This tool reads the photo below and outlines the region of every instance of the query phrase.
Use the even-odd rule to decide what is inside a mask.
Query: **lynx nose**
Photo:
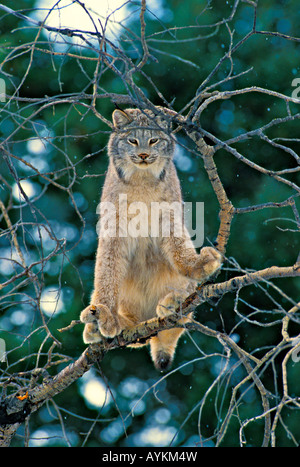
[[[144,162],[149,156],[149,154],[145,153],[142,153],[138,154],[138,157],[142,159]]]

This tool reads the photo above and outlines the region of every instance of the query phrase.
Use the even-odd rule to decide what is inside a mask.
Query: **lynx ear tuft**
[[[166,110],[164,107],[160,106],[156,106],[156,108],[160,111],[160,115],[156,116],[156,120],[159,126],[163,129],[168,131],[168,132],[172,131],[173,124],[172,123],[172,115],[176,116],[176,112],[174,111]]]
[[[130,118],[124,111],[120,110],[117,109],[116,111],[115,109],[112,115],[113,123],[115,127],[116,128],[120,128],[128,124],[132,121]]]

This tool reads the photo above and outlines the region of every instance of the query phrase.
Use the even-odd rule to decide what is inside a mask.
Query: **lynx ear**
[[[116,128],[120,128],[128,124],[132,121],[128,115],[124,112],[121,110],[117,110],[119,109],[115,110],[114,111],[112,115],[113,123]]]
[[[166,110],[164,107],[160,106],[156,106],[156,107],[160,112],[160,113],[157,117],[156,115],[156,120],[159,126],[165,130],[170,131],[172,131],[172,127],[173,127],[171,119],[171,115],[170,111],[166,112]],[[176,114],[175,111],[174,114]],[[165,114],[165,118],[164,116]]]
[[[157,116],[156,119],[158,126],[164,130],[172,131],[172,125],[171,121],[167,121],[166,119],[161,116]]]

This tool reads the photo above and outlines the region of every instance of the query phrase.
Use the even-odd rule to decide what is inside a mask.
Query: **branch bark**
[[[27,388],[9,396],[0,403],[0,446],[9,446],[10,442],[19,426],[34,412],[40,408],[46,401],[67,389],[70,385],[81,377],[97,362],[101,361],[107,352],[113,349],[127,346],[134,343],[142,343],[159,332],[174,327],[182,326],[178,322],[182,315],[186,315],[195,309],[195,307],[209,300],[220,297],[243,287],[254,284],[260,281],[264,281],[276,278],[300,276],[300,264],[288,267],[279,267],[275,266],[259,271],[242,275],[221,283],[200,286],[196,292],[188,297],[176,313],[165,318],[157,318],[141,323],[133,328],[124,331],[113,339],[105,339],[102,343],[90,345],[75,362],[71,363],[53,378],[47,378],[40,384],[32,388]],[[242,355],[244,365],[249,373],[255,379],[255,383],[263,393],[261,385],[252,371],[252,367],[249,362],[258,360],[251,356],[240,347],[227,335],[211,329],[195,321],[186,325],[187,329],[195,330],[224,342],[241,358]]]

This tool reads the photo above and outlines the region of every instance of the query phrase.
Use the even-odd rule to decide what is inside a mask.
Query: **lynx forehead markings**
[[[135,219],[124,215],[129,209],[124,206],[118,213],[118,204],[121,197],[131,203],[145,203],[150,206],[151,202],[183,205],[180,186],[173,160],[175,145],[175,138],[170,132],[171,128],[161,108],[157,108],[159,116],[148,110],[128,109],[124,111],[114,110],[113,119],[115,131],[111,134],[108,145],[109,165],[101,197],[101,203],[109,203],[115,213],[116,235],[99,236],[94,277],[94,287],[90,304],[81,314],[81,321],[85,323],[83,338],[85,343],[99,342],[102,336],[113,337],[125,329],[157,316],[164,317],[174,312],[186,297],[194,291],[197,282],[203,282],[221,266],[221,254],[212,247],[205,247],[197,254],[184,224],[181,236],[175,236],[175,217],[170,215],[170,231],[168,236],[163,236],[158,228],[156,238],[151,237],[149,230],[142,236],[128,236],[129,224]],[[166,370],[172,362],[178,340],[184,330],[176,328],[160,332],[149,340],[152,359],[157,369]],[[141,163],[141,154],[147,154],[147,163]],[[147,216],[141,215],[140,222],[142,228]],[[182,325],[192,317],[190,315],[181,319]],[[100,226],[103,220],[104,214],[100,212]]]

